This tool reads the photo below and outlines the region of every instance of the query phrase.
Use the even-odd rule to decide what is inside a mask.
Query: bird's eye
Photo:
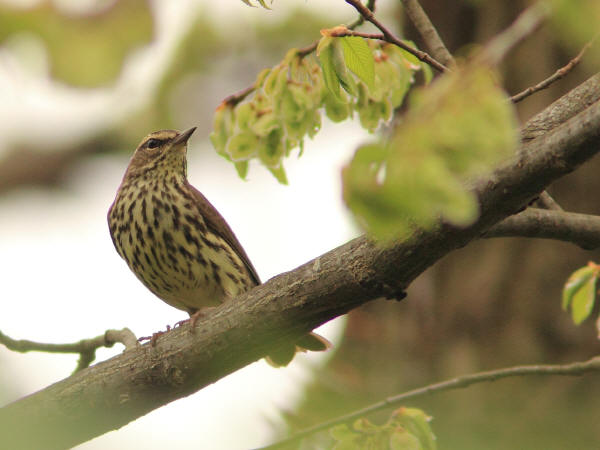
[[[161,141],[157,139],[151,139],[147,141],[146,146],[147,148],[151,148],[152,149],[158,147],[161,143]]]

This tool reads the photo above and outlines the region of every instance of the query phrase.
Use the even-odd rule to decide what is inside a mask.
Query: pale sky
[[[22,189],[0,197],[0,272],[2,276],[2,301],[0,305],[0,329],[13,338],[53,342],[70,342],[102,334],[108,328],[130,327],[137,336],[148,335],[187,316],[161,302],[139,283],[113,248],[105,218],[128,161],[126,157],[99,156],[84,160],[60,189]],[[211,200],[232,226],[263,280],[291,269],[343,243],[358,234],[341,200],[340,169],[367,135],[353,124],[334,125],[324,121],[323,131],[312,141],[307,141],[304,156],[286,161],[290,186],[281,186],[262,167],[252,166],[248,182],[240,181],[231,165],[214,153],[205,136],[192,136],[189,154],[189,180]],[[142,445],[146,449],[248,448],[266,444],[272,439],[272,424],[282,423],[277,412],[283,407],[288,410],[300,398],[302,386],[311,379],[311,366],[323,364],[330,354],[299,355],[287,369],[274,369],[260,361],[189,397],[159,409],[116,432],[110,433],[77,448],[86,449],[129,448]],[[154,1],[155,7],[165,8],[163,32],[151,47],[138,53],[115,88],[84,92],[55,84],[45,76],[43,64],[32,71],[0,47],[0,133],[9,135],[9,141],[54,142],[73,138],[59,131],[67,122],[79,140],[123,117],[112,117],[112,104],[128,99],[122,110],[124,117],[142,105],[155,85],[159,76],[143,77],[138,70],[152,74],[152,64],[165,62],[189,20],[184,8],[194,0]],[[76,364],[77,356],[36,353],[17,354],[0,347],[2,385],[18,383],[21,392],[14,392],[13,400],[68,376]],[[245,6],[238,0],[213,2],[229,12],[241,11],[239,20],[257,20],[259,14],[279,14]],[[322,329],[322,333],[338,344],[344,323],[338,321]],[[122,347],[97,352],[99,361],[121,352]],[[288,8],[292,2],[276,1],[274,8]],[[321,6],[318,1],[292,3]]]

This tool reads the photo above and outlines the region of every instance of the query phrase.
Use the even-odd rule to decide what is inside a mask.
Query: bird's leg
[[[200,318],[205,316],[212,310],[217,307],[205,307],[189,313],[191,318],[180,321],[175,324],[175,328],[176,327],[180,326],[188,322],[190,323],[191,331],[194,332],[196,323]]]

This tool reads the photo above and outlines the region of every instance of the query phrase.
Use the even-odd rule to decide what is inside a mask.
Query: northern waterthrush
[[[195,128],[186,131],[164,130],[151,133],[142,140],[131,159],[108,215],[110,233],[117,251],[141,282],[157,296],[170,305],[192,315],[205,308],[218,305],[261,283],[257,273],[240,243],[224,219],[206,198],[187,181],[187,142]],[[329,347],[328,341],[315,333],[309,333],[294,344],[283,345],[267,357],[267,361],[274,366],[285,366],[291,361],[296,351],[322,351]]]

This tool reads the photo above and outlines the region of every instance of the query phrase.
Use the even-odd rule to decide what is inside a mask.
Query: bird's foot
[[[167,325],[165,331],[159,331],[154,333],[150,336],[143,336],[139,338],[138,339],[139,342],[150,341],[151,346],[154,347],[156,344],[157,339],[162,335],[166,333],[171,330],[171,326]]]
[[[190,328],[193,333],[195,330],[196,324],[199,319],[206,316],[212,310],[216,308],[217,307],[205,307],[201,309],[196,311],[192,314],[191,313],[190,318],[181,322],[190,322]]]

